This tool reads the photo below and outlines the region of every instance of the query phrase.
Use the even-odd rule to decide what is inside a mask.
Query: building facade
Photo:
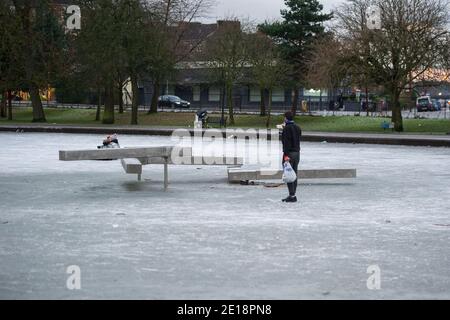
[[[190,23],[185,23],[186,31],[182,40],[182,47],[192,49],[192,54],[184,61],[178,64],[175,75],[167,79],[161,84],[160,91],[156,95],[175,95],[190,102],[193,108],[221,109],[226,103],[224,96],[224,86],[218,83],[215,79],[220,78],[214,75],[215,70],[208,67],[207,58],[205,52],[207,50],[208,40],[215,36],[222,28],[226,28],[233,24],[240,29],[240,23],[237,21],[218,21],[214,24]],[[233,89],[233,106],[236,111],[252,109],[258,110],[261,103],[261,91],[251,78],[249,69],[241,80],[236,83]],[[293,94],[292,89],[287,86],[280,86],[273,89],[272,96],[272,108],[275,110],[280,109],[288,109],[291,107]],[[154,94],[152,81],[148,79],[140,81],[140,95],[139,100],[142,105],[149,106]],[[328,101],[326,95],[321,98],[316,96],[310,98],[318,101],[322,98],[324,102]],[[264,93],[265,105],[268,106],[268,91]],[[304,94],[305,90],[300,90],[300,100],[305,98]]]

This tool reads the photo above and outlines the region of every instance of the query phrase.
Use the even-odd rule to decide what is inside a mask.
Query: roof
[[[201,40],[206,38],[217,30],[217,24],[203,24],[199,22],[191,22],[187,23],[183,22],[177,25],[178,32],[182,33],[182,39],[185,41],[190,41]]]
[[[220,76],[216,74],[220,70],[216,70],[212,68],[200,68],[196,69],[178,69],[174,80],[172,81],[180,85],[188,86],[204,84],[210,84],[217,83]],[[242,84],[248,84],[253,83],[250,69],[244,69],[242,72],[242,77],[236,82]]]

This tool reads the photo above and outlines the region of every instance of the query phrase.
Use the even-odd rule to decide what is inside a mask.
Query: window
[[[260,102],[261,100],[261,92],[259,88],[257,87],[250,87],[250,102]]]
[[[221,98],[221,92],[220,88],[215,87],[211,87],[210,89],[209,87],[209,96],[208,100],[211,102],[220,102]]]
[[[327,98],[328,94],[327,90],[317,89],[304,89],[303,94],[305,99],[314,102],[325,101]]]
[[[197,101],[196,102],[201,100],[200,92],[200,87],[198,86],[194,86],[193,89],[193,101]]]
[[[274,88],[272,94],[272,102],[285,102],[285,93],[284,88]]]

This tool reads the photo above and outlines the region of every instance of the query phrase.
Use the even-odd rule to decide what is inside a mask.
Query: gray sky
[[[211,17],[205,21],[210,22],[215,22],[217,19],[226,17],[235,16],[241,18],[250,18],[250,20],[256,20],[256,22],[261,22],[267,19],[275,19],[280,18],[280,11],[284,6],[284,0],[215,0],[217,4],[211,11],[209,15]],[[329,11],[339,3],[343,2],[343,0],[318,0],[325,6],[325,10]]]

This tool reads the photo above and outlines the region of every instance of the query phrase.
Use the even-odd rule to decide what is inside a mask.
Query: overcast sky
[[[250,20],[256,20],[256,22],[262,22],[267,19],[271,20],[280,18],[280,11],[284,6],[284,0],[215,0],[217,5],[213,8],[209,14],[210,18],[204,21],[210,22],[214,22],[218,19],[228,17],[250,18]],[[338,4],[345,0],[319,0],[324,6],[326,11],[329,11]]]

